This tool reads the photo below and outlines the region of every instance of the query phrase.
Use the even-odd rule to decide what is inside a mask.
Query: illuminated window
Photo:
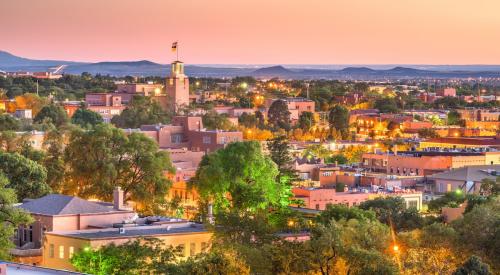
[[[64,246],[60,245],[59,248],[59,257],[60,259],[64,259]]]
[[[50,258],[54,258],[54,244],[50,244],[49,247],[49,256]]]
[[[69,258],[73,258],[72,257],[74,253],[74,247],[72,246],[69,247],[69,253],[68,251],[69,255]]]
[[[211,137],[209,136],[203,136],[203,143],[206,144],[210,144],[211,142]]]

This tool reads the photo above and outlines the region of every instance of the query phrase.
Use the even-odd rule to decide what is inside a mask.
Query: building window
[[[196,244],[194,243],[190,243],[190,256],[194,256],[195,254]]]
[[[182,244],[178,245],[178,248],[181,255],[185,256],[185,244]]]
[[[408,208],[413,208],[418,209],[418,201],[414,200],[412,201],[408,201]]]
[[[49,247],[49,256],[50,258],[54,258],[54,244],[50,244]]]
[[[226,144],[226,137],[224,136],[223,137],[222,136],[220,140],[221,144]]]
[[[59,248],[59,257],[60,259],[64,259],[64,246],[60,245]]]
[[[329,171],[327,172],[323,172],[323,176],[332,176],[333,174],[333,172]]]
[[[29,237],[28,242],[32,242],[33,240],[33,226],[30,225],[29,227],[28,234]]]
[[[203,143],[206,144],[210,144],[211,142],[211,137],[209,136],[203,136]]]
[[[182,134],[172,134],[171,138],[171,142],[175,144],[178,144],[182,142]]]
[[[452,187],[450,183],[448,183],[447,186],[447,192],[451,192],[452,191]]]
[[[316,210],[320,210],[320,205],[318,204],[316,204],[315,207]]]
[[[69,252],[67,253],[69,253],[68,257],[71,258],[72,258],[72,257],[74,253],[74,247],[72,246],[69,247]]]

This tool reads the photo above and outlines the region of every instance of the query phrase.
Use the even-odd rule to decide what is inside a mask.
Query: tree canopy
[[[335,105],[330,111],[329,115],[329,119],[330,129],[335,129],[340,132],[342,138],[345,139],[348,137],[349,121],[348,122],[349,116],[349,111],[343,106],[339,105]]]
[[[203,199],[213,202],[216,210],[223,210],[232,207],[238,209],[264,209],[270,206],[275,205],[286,206],[290,195],[290,191],[289,187],[282,183],[276,182],[276,177],[279,172],[276,165],[270,157],[263,155],[261,148],[259,143],[254,141],[231,143],[225,148],[203,157],[195,176],[193,182]]]
[[[45,121],[48,121],[58,127],[68,123],[69,120],[67,114],[64,109],[60,106],[53,104],[49,104],[51,105],[44,106],[36,116],[35,115],[34,122],[37,123],[41,123]]]
[[[73,115],[71,119],[71,122],[84,128],[87,128],[92,127],[100,123],[103,123],[103,119],[100,114],[99,114],[91,110],[79,108]]]
[[[275,129],[283,129],[287,131],[290,129],[290,112],[289,112],[287,103],[283,100],[275,100],[271,105],[269,108],[268,115],[268,121],[269,125]]]
[[[108,201],[112,199],[113,188],[120,186],[124,192],[125,200],[132,200],[139,203],[144,207],[154,207],[163,201],[171,183],[165,176],[165,172],[174,172],[168,153],[158,150],[158,145],[151,139],[139,133],[134,133],[127,135],[121,130],[107,124],[99,124],[95,128],[85,131],[78,129],[73,130],[70,134],[68,144],[65,150],[65,161],[68,167],[66,188],[64,192],[73,193],[84,198],[92,197]]]
[[[164,111],[158,102],[153,100],[151,97],[143,96],[134,96],[130,103],[128,105],[126,109],[119,115],[112,118],[111,122],[118,127],[125,128],[138,128],[142,125],[151,124],[163,123],[167,123],[170,121],[171,115]]]
[[[51,189],[46,183],[47,173],[45,168],[41,165],[17,153],[8,153],[0,151],[0,171],[6,176],[10,183],[6,187],[14,189],[16,191],[17,197],[20,201],[26,198],[38,198],[49,193]]]
[[[10,259],[10,250],[13,246],[12,240],[12,236],[14,236],[14,232],[21,224],[30,224],[33,220],[30,215],[13,205],[18,202],[16,194],[16,190],[8,187],[10,184],[8,178],[4,174],[0,172],[0,224],[3,226],[0,226],[0,260],[6,260]]]

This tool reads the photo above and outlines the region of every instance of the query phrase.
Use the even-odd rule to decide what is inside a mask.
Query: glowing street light
[[[396,244],[395,243],[392,247],[392,250],[396,253],[400,252],[399,251],[399,246]]]
[[[245,82],[244,82],[240,84],[241,88],[246,89],[248,86],[249,85]]]

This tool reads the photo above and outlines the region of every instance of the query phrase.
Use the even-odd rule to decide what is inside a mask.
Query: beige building
[[[150,237],[162,240],[166,246],[180,247],[182,257],[187,257],[195,255],[209,248],[212,234],[205,229],[203,225],[175,219],[173,220],[156,222],[151,225],[136,226],[128,227],[126,225],[116,228],[97,229],[72,231],[52,232],[47,233],[44,240],[42,265],[45,267],[74,270],[70,260],[74,253],[91,249],[97,249],[101,247],[112,243],[118,245],[141,238]]]
[[[482,165],[480,166],[470,166],[435,174],[429,177],[430,180],[434,181],[434,192],[439,193],[454,192],[452,191],[460,190],[466,193],[478,193],[480,190],[482,180],[486,178],[493,180],[500,174],[500,165]]]

